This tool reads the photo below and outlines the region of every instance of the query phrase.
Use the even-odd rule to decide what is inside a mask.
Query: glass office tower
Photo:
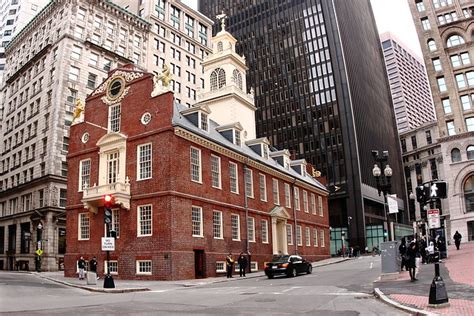
[[[295,158],[304,158],[326,177],[331,191],[330,206],[330,221],[334,252],[342,246],[338,242],[344,230],[352,245],[362,247],[375,245],[382,241],[386,222],[383,199],[378,194],[372,173],[373,163],[372,150],[389,150],[389,164],[393,169],[391,193],[397,194],[399,202],[398,222],[406,222],[404,183],[396,124],[378,34],[369,0],[352,1],[340,0],[327,1],[315,0],[270,1],[258,0],[233,1],[229,0],[200,0],[199,10],[212,19],[223,11],[227,14],[226,29],[238,39],[237,53],[245,55],[249,67],[247,84],[255,89],[257,112],[257,137],[267,136],[274,147],[290,149]],[[214,34],[219,30],[219,26],[217,22],[214,26]]]

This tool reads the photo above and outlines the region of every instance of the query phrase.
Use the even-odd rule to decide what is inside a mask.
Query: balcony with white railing
[[[128,176],[123,183],[119,181],[114,183],[97,186],[98,185],[94,184],[95,185],[84,189],[82,202],[85,208],[94,213],[97,213],[98,207],[102,207],[104,205],[103,198],[107,193],[113,196],[115,204],[120,206],[125,209],[130,209],[130,200],[131,196],[130,191],[130,182]]]

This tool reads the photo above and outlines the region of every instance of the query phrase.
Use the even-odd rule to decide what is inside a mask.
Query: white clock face
[[[147,125],[151,121],[152,117],[150,113],[148,112],[147,112],[143,114],[141,118],[141,122],[143,125]]]
[[[89,132],[88,134],[87,132],[83,134],[81,138],[81,140],[84,144],[88,142],[90,137]]]

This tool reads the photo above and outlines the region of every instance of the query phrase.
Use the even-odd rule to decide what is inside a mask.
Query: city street
[[[311,315],[406,315],[375,299],[372,294],[372,281],[378,277],[380,269],[380,257],[363,257],[339,263],[315,268],[312,275],[301,275],[295,278],[277,278],[270,280],[265,277],[250,278],[190,287],[184,287],[182,282],[146,282],[151,291],[119,294],[94,293],[79,289],[59,285],[42,279],[34,274],[0,272],[0,312],[11,312],[15,314],[76,314],[79,306],[81,314],[155,314],[160,313],[175,314],[219,315],[217,314],[266,315],[304,314]]]

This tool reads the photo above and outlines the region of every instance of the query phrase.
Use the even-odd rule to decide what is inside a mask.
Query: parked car
[[[303,273],[312,274],[312,267],[311,263],[307,261],[300,256],[296,255],[284,255],[274,257],[272,261],[267,263],[264,270],[268,278],[272,279],[276,275],[280,275],[284,274],[288,277],[296,277],[298,273]]]

